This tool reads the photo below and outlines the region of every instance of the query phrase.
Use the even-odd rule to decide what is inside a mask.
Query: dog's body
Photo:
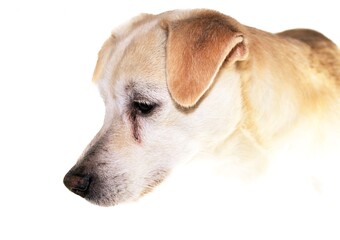
[[[242,25],[233,19],[214,11],[206,10],[169,11],[159,15],[141,15],[116,31],[105,43],[100,52],[93,80],[98,83],[107,108],[104,125],[77,163],[66,176],[64,182],[69,189],[96,204],[111,205],[138,198],[151,190],[168,176],[173,168],[180,163],[206,158],[209,164],[217,164],[216,173],[226,177],[231,176],[249,180],[270,176],[285,182],[301,180],[322,193],[326,187],[332,191],[339,187],[336,179],[340,158],[340,54],[338,49],[329,39],[312,30],[289,30],[275,35]]]

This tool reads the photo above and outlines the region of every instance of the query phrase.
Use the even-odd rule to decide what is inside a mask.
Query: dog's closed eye
[[[157,105],[157,104],[145,101],[138,100],[134,100],[136,101],[133,101],[133,105],[132,105],[135,111],[139,114],[143,116],[147,116],[147,115],[151,114]]]

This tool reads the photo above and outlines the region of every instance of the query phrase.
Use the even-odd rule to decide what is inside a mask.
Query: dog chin
[[[128,202],[136,200],[132,197],[125,197],[117,195],[118,194],[114,195],[107,194],[109,195],[97,194],[99,195],[93,196],[89,195],[83,198],[86,198],[84,199],[95,205],[105,207],[112,207],[122,203],[127,202]]]
[[[120,193],[116,191],[106,192],[98,192],[96,191],[90,192],[83,198],[93,204],[100,206],[107,207],[112,207],[118,205],[122,203],[136,202],[150,193],[155,189],[160,182],[157,182],[157,185],[155,182],[153,185],[149,184],[142,189],[142,191],[136,191],[136,193],[126,192],[122,192]]]
[[[115,206],[120,202],[118,202],[115,200],[108,199],[104,198],[90,198],[86,197],[85,199],[91,203],[95,205],[105,207],[110,207]]]

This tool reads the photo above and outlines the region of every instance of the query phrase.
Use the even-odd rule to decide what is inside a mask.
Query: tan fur
[[[112,45],[114,45],[115,41],[115,36],[112,35],[103,45],[98,55],[98,59],[96,65],[93,75],[93,80],[98,79],[99,79],[103,76],[101,74],[103,73],[105,65],[107,64],[107,62],[111,56],[112,52]],[[111,47],[111,51],[110,49]]]
[[[318,114],[327,114],[333,106],[337,104],[339,93],[335,83],[338,76],[334,74],[334,69],[339,69],[340,62],[337,50],[333,45],[329,54],[332,55],[331,59],[337,60],[328,65],[322,65],[319,55],[319,49],[315,50],[303,42],[297,41],[292,38],[280,38],[274,35],[255,29],[249,28],[245,34],[249,41],[249,46],[250,57],[248,61],[238,64],[243,72],[243,85],[244,101],[247,112],[249,115],[245,121],[252,122],[252,128],[260,128],[260,132],[261,138],[269,138],[285,128],[286,126],[291,127],[292,121],[296,121],[296,117],[301,116],[306,116]],[[269,129],[272,124],[268,123],[268,115],[270,111],[275,118],[277,129]],[[293,104],[288,112],[283,112],[283,109],[289,104]],[[274,94],[269,97],[265,92]],[[304,30],[293,30],[296,31],[306,31]],[[288,119],[290,115],[293,119]],[[279,36],[285,35],[281,33]],[[264,98],[268,99],[266,102]]]
[[[205,12],[203,11],[201,15],[179,20],[170,23],[168,29],[167,58],[167,68],[168,84],[169,90],[172,96],[181,106],[188,107],[195,105],[200,98],[211,85],[221,65],[226,61],[230,66],[235,62],[246,58],[247,52],[243,42],[243,36],[235,26],[231,25],[225,17],[216,13]]]
[[[116,30],[104,44],[99,54],[93,78],[98,84],[106,105],[106,114],[103,127],[65,178],[65,183],[71,190],[93,202],[102,205],[113,205],[125,201],[137,199],[164,180],[179,163],[202,159],[224,176],[236,176],[242,179],[252,180],[262,177],[275,186],[286,182],[288,175],[292,183],[287,189],[294,188],[300,180],[308,182],[319,190],[330,183],[326,189],[334,190],[337,183],[337,168],[340,145],[340,54],[335,44],[321,34],[311,30],[299,29],[273,34],[243,25],[232,18],[211,10],[168,11],[158,15],[142,15]],[[79,176],[86,176],[84,181],[79,181]],[[148,106],[154,108],[143,113]],[[72,186],[82,182],[82,187]],[[92,179],[85,187],[86,179]]]
[[[278,34],[278,35],[299,40],[308,44],[313,52],[310,59],[314,68],[318,69],[322,69],[324,68],[329,69],[327,73],[330,80],[335,80],[339,85],[340,79],[340,67],[339,69],[340,56],[339,51],[336,45],[329,39],[320,33],[313,30],[305,29],[295,29],[293,30],[288,30]]]

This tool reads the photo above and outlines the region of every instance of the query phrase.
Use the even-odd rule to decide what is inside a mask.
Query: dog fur
[[[104,125],[86,149],[76,164],[63,179],[69,189],[96,204],[107,206],[138,199],[162,182],[180,164],[206,159],[209,164],[216,165],[216,173],[226,177],[232,176],[247,181],[269,176],[289,182],[286,178],[294,175],[293,186],[297,179],[302,179],[318,192],[338,189],[340,137],[340,55],[337,46],[319,32],[306,29],[296,29],[273,34],[243,25],[232,18],[211,10],[177,10],[155,15],[144,14],[133,19],[113,32],[100,51],[93,78],[98,85],[106,106]]]

